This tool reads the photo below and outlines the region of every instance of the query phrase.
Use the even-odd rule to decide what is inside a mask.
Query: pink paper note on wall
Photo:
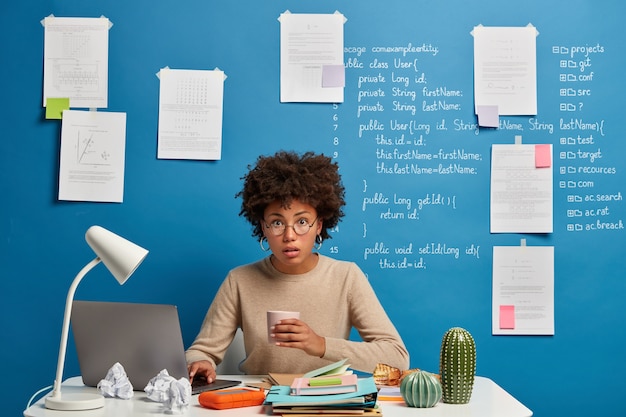
[[[499,317],[500,329],[515,329],[515,309],[514,305],[500,305]]]
[[[535,164],[536,168],[546,168],[551,166],[551,149],[549,144],[536,144],[535,147]]]

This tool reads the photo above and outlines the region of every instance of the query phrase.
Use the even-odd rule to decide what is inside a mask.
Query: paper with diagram
[[[42,22],[45,28],[44,49],[44,71],[43,106],[47,107],[47,98],[69,98],[71,108],[106,108],[108,104],[108,32],[111,25],[109,19],[104,17],[96,18],[77,18],[48,16]]]
[[[65,110],[63,114],[62,124],[59,178],[59,200],[105,202],[123,202],[125,151],[126,113]]]

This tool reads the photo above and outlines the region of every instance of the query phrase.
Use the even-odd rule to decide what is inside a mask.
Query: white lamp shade
[[[91,226],[87,231],[85,237],[88,244],[116,279],[121,286],[129,277],[140,264],[148,254],[147,250],[105,229],[99,226]]]

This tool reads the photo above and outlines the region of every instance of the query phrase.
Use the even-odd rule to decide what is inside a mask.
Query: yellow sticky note
[[[69,98],[46,98],[46,119],[62,119],[63,110],[66,110],[70,108],[69,102]]]

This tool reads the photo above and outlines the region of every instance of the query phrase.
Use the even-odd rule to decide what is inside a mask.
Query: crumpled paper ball
[[[192,389],[189,380],[185,378],[180,378],[179,380],[173,381],[170,384],[168,390],[169,397],[163,403],[167,409],[173,412],[183,412],[190,404]]]
[[[108,371],[106,377],[97,384],[98,391],[105,397],[115,397],[123,399],[128,399],[132,398],[134,394],[133,387],[122,365],[117,361]]]
[[[156,376],[150,380],[144,389],[149,399],[163,404],[165,408],[173,412],[181,412],[190,405],[191,395],[191,384],[187,378],[182,378],[177,380],[173,377],[164,369]]]
[[[169,375],[166,369],[160,371],[158,375],[150,379],[150,380],[144,389],[149,399],[161,403],[165,401],[169,395],[167,391],[171,382],[175,381],[175,378]]]

